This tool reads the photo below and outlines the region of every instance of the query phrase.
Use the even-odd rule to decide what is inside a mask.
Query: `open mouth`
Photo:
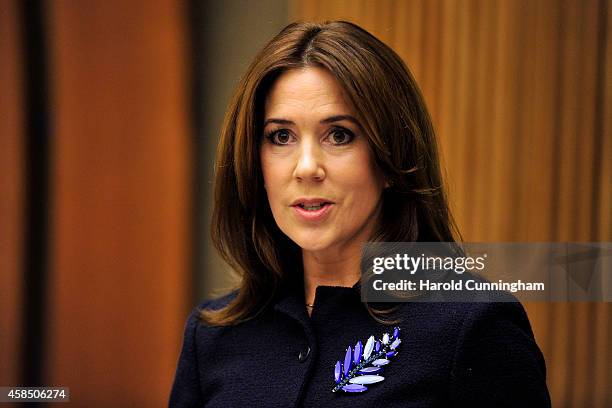
[[[327,218],[335,202],[327,201],[322,198],[303,198],[295,201],[292,206],[297,215],[301,220],[311,222],[320,222]]]
[[[332,204],[328,202],[322,202],[320,203],[313,203],[309,204],[301,203],[297,205],[299,207],[307,211],[317,211],[325,207],[326,206]]]

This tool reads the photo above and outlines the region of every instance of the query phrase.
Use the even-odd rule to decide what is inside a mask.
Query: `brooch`
[[[335,366],[334,373],[335,385],[331,392],[336,392],[340,390],[347,392],[363,392],[368,389],[365,385],[377,383],[383,381],[385,378],[379,374],[383,371],[382,366],[387,365],[390,361],[389,359],[397,354],[397,348],[401,342],[399,335],[400,329],[396,326],[391,337],[385,332],[381,340],[375,340],[374,336],[370,336],[363,347],[362,341],[358,341],[353,350],[350,345],[346,351],[343,364],[339,360]]]

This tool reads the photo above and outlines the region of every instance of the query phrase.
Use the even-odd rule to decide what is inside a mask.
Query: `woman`
[[[418,87],[400,58],[387,46],[356,25],[340,21],[323,24],[295,23],[284,28],[256,57],[234,95],[224,123],[217,153],[212,237],[218,251],[242,277],[240,288],[223,298],[203,303],[189,317],[169,406],[173,407],[250,405],[283,407],[378,406],[549,406],[543,357],[535,342],[525,313],[519,303],[399,303],[385,310],[360,301],[359,287],[361,246],[365,242],[454,242],[455,234],[442,183],[433,128]]]

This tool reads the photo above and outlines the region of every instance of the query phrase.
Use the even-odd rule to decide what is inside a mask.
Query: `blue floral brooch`
[[[353,350],[350,345],[346,351],[343,364],[339,360],[335,366],[334,373],[335,385],[331,392],[341,391],[354,393],[357,392],[363,392],[367,390],[366,385],[377,383],[386,379],[381,374],[383,370],[382,366],[387,365],[392,357],[397,356],[397,348],[401,342],[399,335],[400,331],[399,327],[395,327],[391,337],[385,332],[380,340],[376,340],[374,336],[370,336],[363,347],[361,340],[359,340]]]

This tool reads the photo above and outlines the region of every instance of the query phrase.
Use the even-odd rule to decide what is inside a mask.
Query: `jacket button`
[[[300,362],[304,362],[308,359],[310,352],[310,347],[307,347],[307,349],[300,351],[298,358]]]

